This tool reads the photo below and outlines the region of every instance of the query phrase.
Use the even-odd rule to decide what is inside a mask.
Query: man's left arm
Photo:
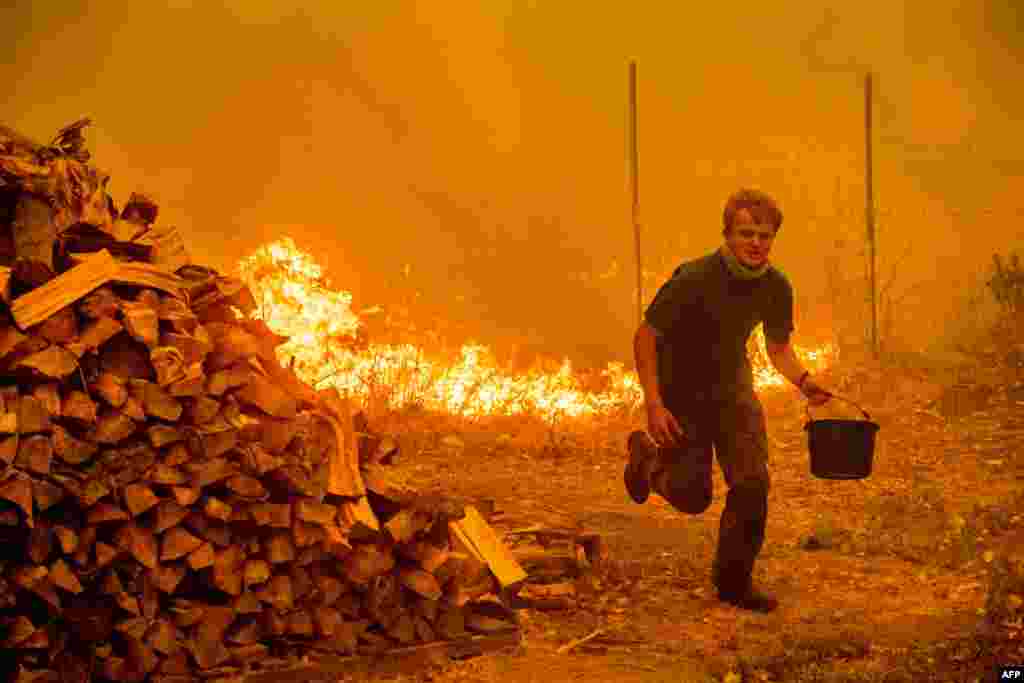
[[[830,393],[816,384],[797,356],[789,339],[794,329],[793,318],[793,292],[788,280],[783,279],[782,294],[773,301],[773,309],[764,321],[766,348],[770,361],[775,369],[798,388],[813,405],[823,404],[831,397]]]
[[[788,380],[795,385],[813,405],[820,405],[826,402],[831,396],[829,392],[818,385],[796,355],[792,346],[789,342],[779,343],[772,342],[766,338],[766,347],[769,358],[774,368]]]
[[[796,355],[790,341],[779,343],[766,339],[766,347],[769,358],[774,368],[789,381],[798,386],[806,370],[802,363]]]

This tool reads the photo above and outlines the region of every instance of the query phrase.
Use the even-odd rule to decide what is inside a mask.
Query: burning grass
[[[580,372],[566,359],[555,365],[517,373],[500,367],[491,348],[480,344],[464,343],[455,355],[437,352],[422,345],[376,343],[365,338],[362,316],[352,309],[352,294],[332,287],[311,255],[299,249],[289,237],[263,246],[239,264],[240,275],[250,285],[258,304],[257,316],[266,321],[270,329],[291,339],[278,348],[279,360],[293,368],[301,379],[319,388],[331,386],[360,401],[370,413],[383,409],[416,409],[471,418],[500,415],[534,416],[551,423],[577,418],[631,414],[643,401],[642,391],[635,373],[620,363],[611,363],[598,372]],[[784,387],[786,381],[768,364],[761,327],[752,336],[749,352],[758,389]],[[813,372],[826,368],[837,356],[835,347],[828,344],[812,348],[796,346],[797,354]]]

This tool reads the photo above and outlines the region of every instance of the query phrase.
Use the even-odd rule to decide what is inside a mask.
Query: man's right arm
[[[658,379],[657,362],[657,341],[658,331],[647,322],[642,322],[634,335],[634,355],[639,380],[644,393],[647,408],[663,405]]]

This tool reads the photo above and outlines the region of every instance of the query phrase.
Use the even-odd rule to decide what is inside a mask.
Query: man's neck
[[[739,260],[727,244],[723,244],[720,250],[723,259],[730,273],[739,280],[753,280],[761,277],[768,271],[771,266],[767,261],[761,266],[757,268],[751,268],[740,262]]]

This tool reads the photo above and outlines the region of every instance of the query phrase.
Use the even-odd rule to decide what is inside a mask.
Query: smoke
[[[579,360],[627,359],[636,313],[626,151],[626,64],[639,63],[641,199],[647,298],[677,264],[718,246],[722,202],[739,185],[755,185],[776,195],[787,216],[774,256],[795,283],[808,331],[835,324],[836,312],[824,313],[832,261],[850,280],[863,274],[864,189],[863,72],[876,74],[875,181],[879,220],[880,272],[895,277],[892,291],[906,292],[893,333],[908,345],[922,345],[945,333],[935,322],[954,313],[954,282],[986,266],[993,252],[1020,243],[1024,146],[1015,125],[1024,107],[1011,79],[1021,59],[1020,12],[1010,3],[848,2],[823,11],[723,3],[701,6],[494,2],[483,5],[388,0],[372,3],[185,2],[96,4],[58,1],[14,4],[0,11],[4,55],[0,75],[10,88],[0,112],[3,122],[39,139],[84,114],[97,121],[88,136],[96,161],[110,172],[116,201],[142,189],[161,202],[161,219],[181,227],[197,261],[228,269],[260,244],[286,234],[326,263],[333,282],[353,291],[357,306],[405,300],[450,319],[487,343],[508,339]]]

